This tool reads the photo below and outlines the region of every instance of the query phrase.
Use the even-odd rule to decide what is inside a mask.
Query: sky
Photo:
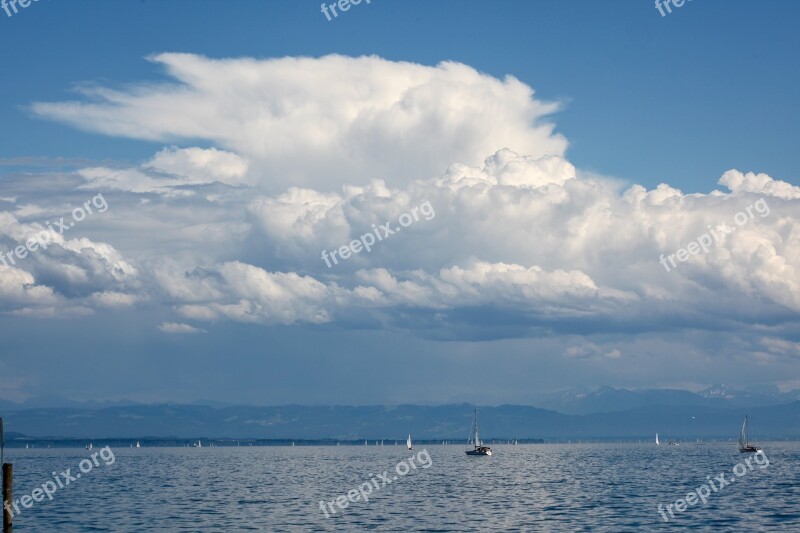
[[[318,1],[70,1],[41,0],[8,16],[0,8],[0,254],[0,398],[18,400],[45,394],[77,399],[278,404],[531,403],[543,393],[602,386],[701,389],[719,382],[742,388],[800,389],[800,250],[797,98],[800,4],[788,1],[689,1],[663,16],[650,1],[364,1],[328,21]]]

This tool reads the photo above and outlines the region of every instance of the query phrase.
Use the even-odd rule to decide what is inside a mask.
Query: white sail
[[[747,446],[748,442],[748,419],[746,415],[743,424],[739,438],[739,446],[743,448]]]
[[[656,435],[655,441],[656,445],[659,445],[660,444],[658,434],[657,432]]]
[[[488,446],[484,446],[480,438],[477,417],[477,408],[474,414],[473,425],[470,431],[469,441],[470,439],[473,444],[473,449],[466,451],[467,455],[478,456],[488,456],[492,455],[492,451]]]
[[[408,450],[412,450],[412,441],[411,436],[409,433],[407,440],[407,446]]]

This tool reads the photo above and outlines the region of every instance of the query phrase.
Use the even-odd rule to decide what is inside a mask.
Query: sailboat
[[[407,440],[407,446],[408,450],[413,450],[412,443],[411,435],[409,433]]]
[[[475,409],[473,423],[471,428],[475,432],[471,435],[471,439],[474,446],[473,450],[466,450],[466,455],[487,456],[491,456],[492,452],[491,448],[487,446],[483,446],[480,440],[479,435],[477,417],[477,409]],[[468,438],[468,445],[470,441]]]
[[[136,443],[136,446],[134,447],[139,448],[142,446],[140,446],[140,442],[138,440]]]
[[[749,425],[748,418],[746,415],[745,417],[738,441],[740,453],[757,452],[761,451],[761,448],[753,445],[748,442],[748,433]]]
[[[90,451],[94,448],[93,447],[92,443],[88,443],[90,444],[87,444],[85,448]]]
[[[659,440],[658,433],[656,433],[655,442],[656,446],[659,446],[660,444]]]

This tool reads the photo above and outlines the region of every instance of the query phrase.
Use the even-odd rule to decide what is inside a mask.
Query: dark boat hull
[[[746,446],[744,447],[740,447],[739,449],[741,453],[748,453],[757,452],[761,451],[761,449],[755,446]]]
[[[488,447],[480,447],[473,450],[467,450],[465,453],[472,456],[491,456],[493,451]]]

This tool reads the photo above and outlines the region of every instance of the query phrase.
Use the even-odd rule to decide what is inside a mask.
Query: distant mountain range
[[[30,398],[20,403],[0,399],[0,412],[5,411],[11,411],[24,409],[45,408],[69,408],[92,409],[99,409],[116,406],[126,406],[139,405],[135,402],[124,400],[113,402],[77,401],[50,395],[52,396],[38,396]]]
[[[0,414],[5,420],[6,430],[32,437],[103,438],[221,438],[292,439],[404,439],[409,432],[421,439],[466,440],[474,406],[467,404],[431,406],[408,405],[392,406],[258,406],[157,404],[149,405],[120,402],[112,404],[74,402],[66,407],[30,407],[45,400],[24,403],[0,402]],[[542,403],[550,409],[513,405],[479,407],[481,432],[486,439],[540,438],[550,440],[582,439],[651,438],[658,432],[663,439],[736,438],[744,415],[750,414],[752,436],[755,440],[800,438],[800,404],[795,393],[733,391],[721,385],[696,393],[674,390],[647,390],[633,391],[603,387],[587,393],[574,392],[556,395]]]
[[[603,412],[613,412],[654,405],[676,406],[687,405],[723,408],[728,407],[753,407],[777,405],[800,400],[800,390],[782,393],[776,387],[755,391],[749,391],[734,389],[723,384],[718,384],[697,393],[675,389],[650,389],[628,390],[604,386],[594,389],[576,389],[542,395],[532,402],[538,408],[556,411],[565,414],[587,414]],[[121,407],[149,405],[129,400],[109,401],[78,401],[52,395],[29,398],[21,403],[0,399],[0,412],[44,408],[70,408],[96,410],[112,407]],[[241,406],[241,404],[212,400],[197,400],[185,405],[224,408]],[[178,405],[170,402],[166,405]]]
[[[589,391],[575,390],[543,397],[535,402],[538,407],[557,411],[566,414],[586,414],[606,412],[614,412],[649,406],[693,406],[715,408],[746,408],[778,405],[800,400],[800,390],[782,393],[777,388],[757,391],[746,391],[733,389],[723,384],[718,384],[697,393],[683,390],[667,389],[649,389],[635,390],[617,389],[605,386]]]

